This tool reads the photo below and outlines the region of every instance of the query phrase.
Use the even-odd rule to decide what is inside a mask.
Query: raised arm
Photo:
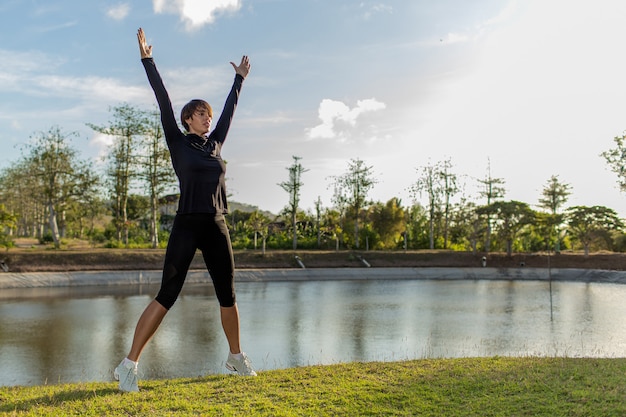
[[[226,139],[238,101],[239,95],[243,81],[247,76],[250,70],[250,64],[248,56],[244,55],[241,60],[240,64],[236,65],[234,62],[230,62],[236,73],[234,82],[228,95],[222,112],[214,130],[210,134],[209,138],[218,142],[223,143]]]
[[[165,135],[167,141],[176,136],[182,134],[178,125],[174,114],[169,96],[154,62],[152,58],[152,46],[147,44],[144,31],[140,28],[137,33],[137,37],[139,45],[141,60],[146,72],[150,84],[155,94],[161,115],[161,120]]]

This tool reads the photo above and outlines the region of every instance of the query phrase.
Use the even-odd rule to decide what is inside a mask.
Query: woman
[[[191,262],[197,249],[201,251],[212,280],[220,306],[221,321],[230,349],[225,365],[228,369],[241,375],[256,376],[246,355],[240,348],[239,315],[235,300],[233,252],[224,216],[228,211],[225,186],[225,165],[220,155],[222,146],[226,138],[237,103],[242,84],[250,69],[248,57],[243,55],[240,65],[230,62],[235,71],[235,79],[215,129],[207,137],[212,121],[212,110],[209,104],[202,100],[192,100],[184,106],[181,112],[181,121],[187,133],[182,132],[178,127],[169,97],[152,58],[152,46],[147,44],[144,32],[140,27],[137,34],[142,62],[160,109],[162,123],[167,144],[170,151],[173,167],[179,180],[180,192],[179,204],[165,255],[161,287],[155,299],[146,307],[137,324],[131,349],[128,355],[113,372],[121,391],[138,391],[137,364],[142,351],[179,295]]]

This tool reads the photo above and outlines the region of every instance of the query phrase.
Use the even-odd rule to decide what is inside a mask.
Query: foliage
[[[151,247],[155,248],[159,246],[159,199],[167,190],[171,190],[176,183],[176,177],[171,162],[170,154],[165,142],[163,132],[160,121],[160,116],[158,112],[146,113],[144,133],[140,138],[141,144],[136,156],[138,171],[138,178],[143,181],[145,189],[148,193],[149,203],[149,226]]]
[[[293,156],[293,164],[286,169],[289,171],[289,180],[279,183],[278,185],[289,194],[289,201],[283,213],[291,220],[290,224],[292,233],[292,249],[297,250],[297,239],[298,235],[297,226],[297,216],[300,199],[300,194],[303,183],[301,179],[303,173],[309,171],[303,167],[300,162],[301,157]]]
[[[430,250],[435,248],[435,240],[438,238],[436,230],[441,230],[444,250],[448,246],[451,212],[451,198],[459,191],[457,175],[451,172],[452,164],[450,159],[427,165],[418,170],[421,174],[416,183],[410,187],[410,192],[416,201],[418,195],[426,194],[428,201],[429,223],[429,232]]]
[[[507,202],[497,201],[487,206],[483,206],[477,210],[478,213],[488,215],[495,219],[498,229],[498,237],[505,242],[507,255],[511,256],[516,237],[521,230],[527,225],[534,221],[534,213],[527,203],[512,200]]]
[[[346,207],[352,214],[351,218],[354,228],[354,247],[358,249],[360,247],[359,234],[359,218],[363,210],[371,203],[368,199],[368,193],[377,182],[373,175],[373,166],[366,166],[364,160],[356,159],[351,159],[348,165],[348,169],[346,173],[340,176],[334,177],[335,200],[340,207]]]
[[[610,149],[601,153],[609,165],[612,171],[617,175],[619,186],[622,192],[626,192],[626,135],[614,138],[615,148]]]
[[[107,154],[108,166],[107,171],[109,194],[113,202],[112,211],[116,229],[116,239],[128,243],[129,224],[127,214],[128,197],[132,186],[132,182],[138,177],[136,153],[138,146],[139,137],[145,134],[149,122],[145,112],[128,104],[122,104],[111,109],[112,119],[107,126],[99,126],[92,124],[88,124],[94,131],[113,138],[112,151]]]
[[[98,179],[89,164],[79,159],[76,151],[68,144],[70,135],[63,133],[59,127],[53,127],[47,132],[39,132],[32,137],[30,142],[24,147],[21,159],[6,169],[1,177],[3,199],[8,209],[18,217],[17,228],[26,233],[42,238],[46,228],[56,248],[60,247],[62,237],[66,235],[68,227],[67,220],[77,203],[93,193],[98,183]]]
[[[0,204],[0,247],[4,247],[8,248],[13,246],[13,241],[8,231],[15,228],[17,218],[14,214],[7,210],[4,204]]]
[[[505,181],[501,178],[492,177],[491,172],[490,160],[487,169],[487,173],[484,179],[478,180],[482,187],[478,195],[486,199],[485,206],[489,206],[497,200],[503,198],[506,192],[504,187]],[[488,210],[485,214],[485,221],[486,225],[485,234],[485,242],[484,247],[486,252],[492,251],[491,238],[492,227],[491,218],[491,214]]]
[[[569,227],[569,232],[576,241],[583,245],[585,255],[589,254],[591,244],[595,241],[603,240],[610,245],[610,236],[607,232],[615,230],[620,230],[625,226],[615,211],[606,207],[598,206],[586,207],[588,206],[575,206],[568,209],[567,214],[567,219]]]
[[[385,204],[379,203],[375,203],[370,207],[368,216],[371,222],[371,227],[377,238],[373,243],[372,247],[375,249],[396,249],[401,242],[402,234],[406,229],[405,214],[400,202],[397,198],[393,198]]]

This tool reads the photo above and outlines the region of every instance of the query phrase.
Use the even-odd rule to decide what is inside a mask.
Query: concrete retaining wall
[[[588,282],[621,283],[626,285],[626,271],[572,269],[522,268],[499,269],[495,268],[316,268],[312,269],[248,269],[236,270],[236,281],[243,282],[297,281],[387,279],[489,280],[542,280]],[[0,289],[19,288],[82,286],[103,286],[114,285],[159,284],[161,279],[161,271],[92,271],[94,272],[10,273],[0,273]],[[192,283],[207,283],[211,281],[207,271],[189,271],[186,282]]]

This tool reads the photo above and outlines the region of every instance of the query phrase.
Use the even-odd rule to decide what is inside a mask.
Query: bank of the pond
[[[472,268],[375,268],[314,268],[297,269],[293,268],[283,269],[242,269],[236,271],[236,281],[241,282],[348,280],[418,280],[422,279],[443,280],[524,280],[614,283],[626,284],[626,271],[597,270],[569,268],[492,268],[486,267]],[[157,270],[138,270],[134,271],[78,271],[58,272],[4,273],[0,274],[0,289],[48,287],[88,286],[148,285],[161,283],[161,272]],[[186,283],[211,283],[208,272],[202,270],[191,270],[188,275]]]
[[[477,253],[443,250],[385,251],[365,251],[343,250],[338,251],[306,250],[289,251],[285,250],[269,250],[264,253],[259,250],[236,250],[234,254],[236,267],[240,270],[247,269],[287,269],[299,267],[298,259],[309,269],[322,268],[364,268],[364,261],[373,268],[474,268],[482,266],[482,257],[486,258],[487,268],[518,268],[522,265],[529,268],[586,269],[601,270],[626,270],[626,253],[593,253],[586,256],[581,252],[543,253],[517,253],[509,256],[505,253]],[[161,270],[163,262],[164,249],[107,249],[103,248],[59,249],[17,247],[0,254],[0,258],[11,272],[119,271],[144,271]],[[191,269],[205,269],[202,256],[198,253],[193,260]]]

